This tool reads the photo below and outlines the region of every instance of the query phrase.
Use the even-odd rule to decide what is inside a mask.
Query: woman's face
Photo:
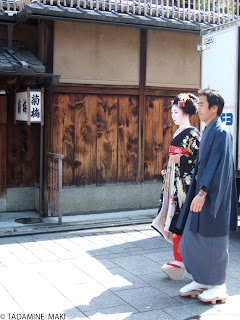
[[[183,112],[177,105],[173,105],[171,111],[172,118],[175,124],[179,126],[180,125],[184,123],[186,119],[186,117],[187,115],[183,113]]]

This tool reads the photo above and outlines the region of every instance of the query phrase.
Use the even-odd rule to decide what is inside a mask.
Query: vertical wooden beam
[[[39,195],[43,197],[43,205],[42,210],[47,216],[48,212],[48,152],[51,151],[51,118],[52,96],[52,92],[51,88],[49,88],[47,83],[44,93],[45,97],[44,98],[44,123],[43,138],[42,136],[43,142],[43,177],[42,181],[43,185],[43,195]],[[54,21],[47,21],[47,20],[43,22],[44,24],[44,64],[46,68],[46,72],[53,73],[54,53]]]
[[[6,194],[7,188],[6,183],[7,161],[7,97],[5,96],[0,96],[0,211],[6,211]]]
[[[12,49],[13,39],[13,24],[8,24],[7,26],[7,30],[8,38],[7,36],[8,40],[8,49]]]
[[[41,88],[41,126],[44,126],[44,88]]]
[[[140,32],[140,59],[139,82],[139,116],[138,139],[138,183],[143,183],[144,181],[144,122],[145,104],[146,96],[145,98],[146,76],[146,68],[147,46],[147,30],[145,29],[141,29]]]
[[[46,68],[46,72],[51,73],[53,73],[53,55],[54,47],[53,49],[54,39],[54,21],[48,20],[50,21],[46,20],[44,22],[44,64]]]
[[[31,114],[30,99],[30,87],[27,87],[27,107],[28,105],[27,114],[27,125],[31,125],[30,118],[31,118]]]
[[[40,135],[40,164],[39,171],[40,169],[39,178],[39,212],[42,212],[43,204],[42,206],[43,196],[43,160],[44,162],[43,153],[43,147],[44,129],[44,88],[41,88],[41,116]]]
[[[15,86],[14,95],[14,124],[17,124],[16,115],[16,91],[17,93],[16,88]]]

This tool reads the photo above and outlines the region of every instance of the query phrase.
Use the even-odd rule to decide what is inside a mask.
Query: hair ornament
[[[178,97],[180,100],[178,103],[178,107],[180,107],[184,108],[185,106],[186,101],[189,99],[190,99],[189,93],[182,93],[178,95]]]

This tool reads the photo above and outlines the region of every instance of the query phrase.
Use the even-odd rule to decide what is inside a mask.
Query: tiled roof
[[[200,32],[203,28],[208,28],[213,25],[206,23],[200,23],[195,21],[191,21],[159,17],[155,17],[147,15],[140,15],[129,13],[122,13],[111,11],[94,10],[74,7],[66,7],[60,6],[48,5],[41,3],[31,3],[30,5],[26,5],[17,15],[17,19],[26,18],[36,18],[47,17],[53,19],[66,19],[93,22],[107,23],[123,25],[128,26],[135,26],[147,28],[154,28],[169,29],[186,31],[191,32]]]
[[[25,49],[23,43],[18,41],[13,41],[13,49],[8,49],[6,41],[0,39],[0,72],[15,72],[27,74],[36,73],[45,73],[45,66],[29,51]]]

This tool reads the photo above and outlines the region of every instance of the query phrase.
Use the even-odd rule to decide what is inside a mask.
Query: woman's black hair
[[[184,113],[189,115],[190,116],[195,115],[197,112],[197,108],[198,98],[193,94],[189,93],[187,94],[180,94],[174,99],[172,104],[175,105],[177,105],[183,112]]]

